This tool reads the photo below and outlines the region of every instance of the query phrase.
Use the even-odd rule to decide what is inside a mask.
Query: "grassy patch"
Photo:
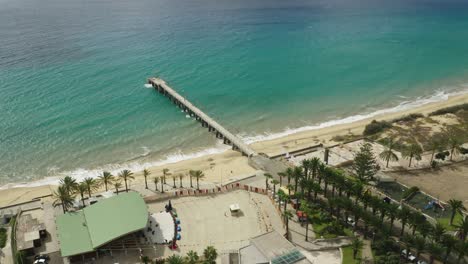
[[[7,230],[4,228],[0,228],[0,248],[4,248],[6,244],[7,238]]]
[[[356,264],[361,263],[360,258],[361,260],[361,251],[358,252],[356,259],[353,258],[353,249],[349,246],[345,247],[343,247],[342,250],[343,255],[342,264]]]
[[[448,230],[451,231],[455,231],[456,229],[456,227],[450,225],[450,217],[443,217],[445,218],[440,218],[436,219]],[[453,225],[457,224],[462,221],[463,217],[461,214],[457,213],[454,218]]]
[[[466,104],[457,105],[445,108],[440,109],[429,114],[429,116],[433,116],[442,115],[450,113],[455,113],[462,110],[467,111],[468,109],[468,103],[464,103]]]

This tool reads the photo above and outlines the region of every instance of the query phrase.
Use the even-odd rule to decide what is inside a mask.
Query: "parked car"
[[[410,251],[408,255],[407,255],[407,250],[405,249],[404,248],[401,252],[401,256],[406,259],[407,256],[408,256],[408,259],[407,260],[411,262],[415,262],[416,260],[416,258]]]
[[[346,223],[350,225],[352,227],[356,226],[355,225],[355,222],[353,218],[352,217],[348,217],[346,220]]]

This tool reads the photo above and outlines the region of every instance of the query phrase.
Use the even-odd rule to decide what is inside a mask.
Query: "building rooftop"
[[[97,248],[118,238],[145,228],[148,220],[148,213],[146,205],[142,197],[137,192],[122,193],[122,194],[102,200],[77,212],[71,212],[57,217],[57,224],[62,257],[71,256],[93,251]]]
[[[268,233],[255,237],[250,240],[250,245],[242,248],[239,251],[240,259],[240,263],[244,264],[257,263],[289,264],[297,263],[304,264],[311,264],[306,258],[295,246],[276,231],[273,231]]]

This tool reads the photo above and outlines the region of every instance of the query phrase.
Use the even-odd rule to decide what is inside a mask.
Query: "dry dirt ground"
[[[466,208],[468,208],[468,161],[464,161],[462,162],[441,167],[439,170],[435,171],[429,169],[390,173],[385,173],[398,181],[408,186],[418,186],[423,191],[431,195],[444,201],[448,201],[450,199],[457,199],[463,201]]]

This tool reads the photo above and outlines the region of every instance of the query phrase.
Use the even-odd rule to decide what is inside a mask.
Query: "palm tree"
[[[433,264],[435,259],[440,257],[442,254],[443,250],[439,244],[437,243],[432,242],[427,244],[427,250],[430,255],[430,260],[429,264]]]
[[[413,245],[416,251],[416,258],[419,259],[420,254],[425,250],[426,246],[426,239],[423,237],[419,236],[415,236],[413,240],[414,240],[413,243],[414,241]]]
[[[390,235],[392,232],[394,221],[396,218],[398,214],[398,206],[394,204],[388,204],[387,209],[388,213],[388,217],[390,220],[390,231],[389,229]]]
[[[411,247],[414,242],[414,237],[408,234],[404,234],[404,235],[401,240],[405,245],[406,250],[406,254],[405,259],[408,260],[409,258],[410,251]]]
[[[286,232],[286,239],[290,240],[289,239],[289,220],[292,218],[293,214],[290,210],[286,210],[283,212],[284,222],[285,220]]]
[[[145,188],[148,189],[147,177],[152,173],[148,170],[146,169],[143,170],[143,174],[145,181]]]
[[[74,196],[67,190],[66,186],[62,185],[60,185],[57,189],[57,190],[53,192],[53,197],[55,198],[54,205],[58,204],[56,203],[61,203],[64,214],[68,209],[68,208],[73,206]]]
[[[153,180],[155,187],[155,191],[158,191],[158,187],[159,179],[158,177],[154,177]]]
[[[204,173],[200,170],[195,170],[197,171],[193,171],[193,178],[194,176],[197,182],[197,190],[199,190],[199,180],[204,178],[205,177]]]
[[[205,259],[205,263],[210,264],[215,264],[218,254],[216,250],[213,246],[209,246],[204,250],[203,254]]]
[[[163,176],[164,184],[166,184],[166,176],[168,176],[172,174],[170,173],[168,168],[164,168],[163,170],[163,174],[164,178]]]
[[[450,160],[451,162],[453,158],[453,154],[458,153],[460,150],[464,142],[463,141],[463,130],[460,129],[454,126],[452,126],[447,129],[446,129],[445,133],[447,138],[448,144],[449,149],[450,147]]]
[[[193,188],[192,180],[193,176],[193,174],[194,170],[190,170],[189,172],[190,182],[190,187]]]
[[[432,163],[434,156],[437,151],[439,151],[443,150],[443,149],[446,144],[446,142],[442,134],[435,134],[431,137],[430,138],[428,144],[428,150],[432,151],[431,152],[431,158],[430,163]]]
[[[267,173],[264,174],[265,178],[265,182],[266,190],[270,189],[269,188],[269,182],[268,184],[269,180],[271,180],[273,178],[271,174]]]
[[[421,155],[423,151],[420,145],[415,141],[414,141],[407,147],[406,147],[402,154],[404,157],[409,159],[409,163],[408,167],[411,167],[411,165],[413,158],[419,161],[422,158]]]
[[[311,208],[306,200],[303,200],[302,199],[300,208],[301,210],[305,215],[306,228],[305,241],[308,241],[308,230],[309,220],[312,214]]]
[[[301,165],[304,171],[304,175],[305,179],[308,179],[310,167],[311,167],[311,160],[307,159],[305,159],[301,161]]]
[[[293,176],[293,169],[290,167],[288,167],[285,172],[285,173],[287,177],[288,185],[290,184],[291,180],[291,179]]]
[[[399,217],[402,226],[401,230],[400,237],[402,237],[404,233],[405,227],[411,215],[411,211],[408,207],[404,206],[403,205],[398,214],[398,219]]]
[[[96,190],[98,187],[98,183],[94,178],[88,177],[84,179],[83,182],[85,185],[87,189],[88,195],[90,198],[92,195],[92,191]]]
[[[59,184],[63,186],[64,186],[64,188],[69,194],[73,192],[78,184],[76,180],[76,179],[72,178],[74,177],[68,176],[63,177],[65,178],[60,179]]]
[[[458,253],[457,263],[460,263],[461,259],[463,259],[468,251],[468,242],[463,241],[459,241],[456,246],[456,250]]]
[[[467,237],[468,231],[468,217],[464,217],[466,218],[461,219],[458,225],[457,223],[455,226],[459,235],[460,240],[465,241]]]
[[[450,199],[448,202],[448,203],[451,208],[451,212],[450,225],[453,225],[453,221],[457,213],[462,214],[462,210],[466,210],[466,208],[464,206],[462,201],[454,199]]]
[[[164,193],[165,192],[164,189],[164,182],[165,176],[161,176],[160,178],[161,186],[161,192]]]
[[[170,264],[183,264],[184,262],[183,258],[181,256],[177,255],[175,255],[175,254],[167,258],[165,263]]]
[[[103,171],[102,175],[100,176],[99,177],[100,182],[103,184],[104,184],[106,192],[108,191],[108,184],[112,184],[113,180],[114,182],[114,177],[111,173],[107,171]]]
[[[144,264],[148,264],[152,262],[151,261],[149,257],[147,256],[141,256],[141,260]]]
[[[117,196],[119,194],[119,190],[122,186],[121,182],[119,181],[114,181],[114,182],[113,184],[116,191]]]
[[[353,251],[353,259],[356,259],[359,252],[360,251],[361,251],[364,244],[363,245],[363,241],[356,237],[357,238],[354,238],[351,244],[351,247]]]
[[[395,142],[393,137],[391,137],[387,139],[384,145],[385,146],[385,150],[384,151],[380,153],[379,157],[383,160],[386,161],[386,168],[388,168],[389,162],[392,161],[398,161],[398,157],[395,152],[393,152],[396,142]]]
[[[446,233],[446,229],[443,224],[442,224],[439,222],[437,222],[432,231],[431,235],[434,241],[440,243],[444,234]]]
[[[279,184],[279,181],[275,179],[272,180],[273,188],[273,195],[277,194],[276,193],[276,185]]]
[[[185,176],[185,174],[181,173],[179,175],[179,182],[180,188],[184,188],[183,187],[182,181]]]
[[[446,263],[447,263],[448,258],[452,250],[455,246],[457,242],[453,236],[448,234],[444,234],[446,235],[443,235],[441,240],[442,244],[445,249],[445,255],[443,259],[445,264]]]
[[[318,172],[318,168],[321,163],[320,159],[316,157],[315,157],[310,160],[310,166],[312,173],[312,181],[314,181],[316,177]]]
[[[80,195],[83,206],[84,207],[85,207],[84,196],[84,194],[87,190],[87,185],[83,182],[82,182],[78,184],[75,189]]]
[[[293,175],[295,184],[294,185],[294,192],[297,193],[297,189],[299,181],[303,175],[303,172],[301,167],[297,166],[293,169]]]
[[[195,251],[191,250],[187,253],[186,259],[185,257],[186,261],[186,263],[189,264],[194,264],[198,263],[199,259],[199,257],[197,253]]]
[[[284,172],[280,172],[276,175],[278,175],[280,180],[279,179],[280,188],[282,185],[283,177],[287,176],[286,175]]]
[[[171,176],[173,180],[173,188],[176,188],[176,180],[178,177],[178,175],[173,175]]]
[[[129,170],[124,170],[119,173],[119,177],[124,180],[125,184],[126,193],[127,191],[128,193],[128,184],[127,182],[133,179],[134,179],[133,173]]]

